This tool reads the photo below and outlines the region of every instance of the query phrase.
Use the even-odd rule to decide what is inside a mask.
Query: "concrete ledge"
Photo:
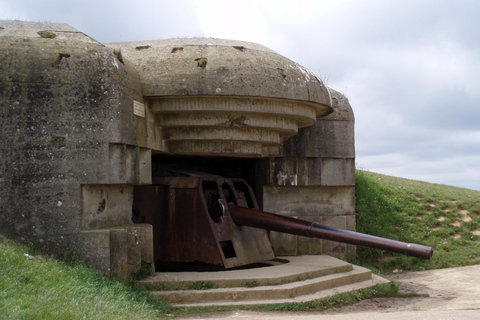
[[[301,302],[310,301],[339,293],[358,290],[375,286],[378,283],[385,283],[389,281],[372,275],[371,271],[328,256],[304,256],[284,257],[291,262],[267,267],[217,272],[178,272],[158,273],[151,277],[137,283],[147,289],[163,283],[178,283],[211,282],[216,285],[217,289],[201,290],[187,290],[151,291],[152,296],[160,298],[177,306],[237,305],[272,304],[290,302]],[[255,287],[248,287],[254,283]]]
[[[160,283],[166,284],[173,283],[182,284],[187,284],[195,282],[212,282],[219,287],[244,287],[246,283],[250,283],[254,281],[258,285],[270,285],[283,284],[301,280],[343,272],[352,271],[352,264],[339,260],[329,256],[293,256],[289,257],[283,257],[275,260],[285,260],[289,263],[272,263],[273,266],[248,269],[234,270],[230,270],[218,272],[159,272],[152,276],[144,280],[136,282],[146,289],[153,288]]]

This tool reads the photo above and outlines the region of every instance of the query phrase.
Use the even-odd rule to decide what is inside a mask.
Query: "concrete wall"
[[[132,184],[151,183],[151,149],[156,140],[151,137],[153,130],[148,113],[141,117],[133,114],[133,101],[143,102],[139,80],[133,66],[126,63],[110,49],[68,25],[11,21],[0,21],[0,115],[2,122],[0,133],[0,219],[0,233],[7,235],[60,255],[69,250],[79,252],[84,243],[78,238],[81,231],[131,224]]]
[[[332,227],[350,230],[355,230],[355,160],[354,137],[354,117],[352,109],[347,98],[335,90],[330,89],[334,111],[330,115],[317,119],[316,125],[298,130],[299,134],[286,140],[283,145],[283,152],[282,156],[263,161],[263,170],[266,174],[263,184],[263,210],[320,223]],[[326,254],[345,259],[355,254],[355,246],[325,240],[311,239],[271,232],[272,245],[276,254],[281,255],[312,254]]]

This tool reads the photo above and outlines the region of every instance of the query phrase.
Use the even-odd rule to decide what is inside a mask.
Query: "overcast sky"
[[[109,42],[160,39],[183,37],[210,37],[242,40],[260,43],[314,71],[326,84],[347,96],[354,110],[356,121],[356,160],[358,168],[395,176],[480,190],[480,1],[474,0],[292,0],[243,0],[239,1],[219,0],[80,0],[0,0],[0,19],[16,19],[34,21],[67,23],[101,42]]]

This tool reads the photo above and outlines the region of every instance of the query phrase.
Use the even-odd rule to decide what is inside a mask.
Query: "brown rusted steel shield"
[[[161,178],[154,181],[159,185],[139,187],[135,189],[134,207],[136,211],[136,220],[152,224],[155,239],[154,248],[156,265],[177,268],[182,268],[195,266],[199,268],[228,269],[273,259],[274,254],[265,230],[244,226],[237,226],[231,218],[227,208],[220,208],[219,200],[254,209],[259,209],[252,190],[242,179],[228,179],[208,177],[173,177],[171,178]],[[162,191],[157,194],[155,190]]]

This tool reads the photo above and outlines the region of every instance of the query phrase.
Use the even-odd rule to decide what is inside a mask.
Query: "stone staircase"
[[[202,306],[276,304],[292,302],[306,302],[324,298],[340,293],[349,292],[372,287],[379,283],[388,283],[389,281],[380,277],[373,275],[370,270],[328,256],[322,255],[320,256],[295,256],[272,260],[257,268],[214,272],[160,272],[138,283],[153,296],[160,298],[172,305],[185,307]],[[174,287],[178,290],[170,290]]]

